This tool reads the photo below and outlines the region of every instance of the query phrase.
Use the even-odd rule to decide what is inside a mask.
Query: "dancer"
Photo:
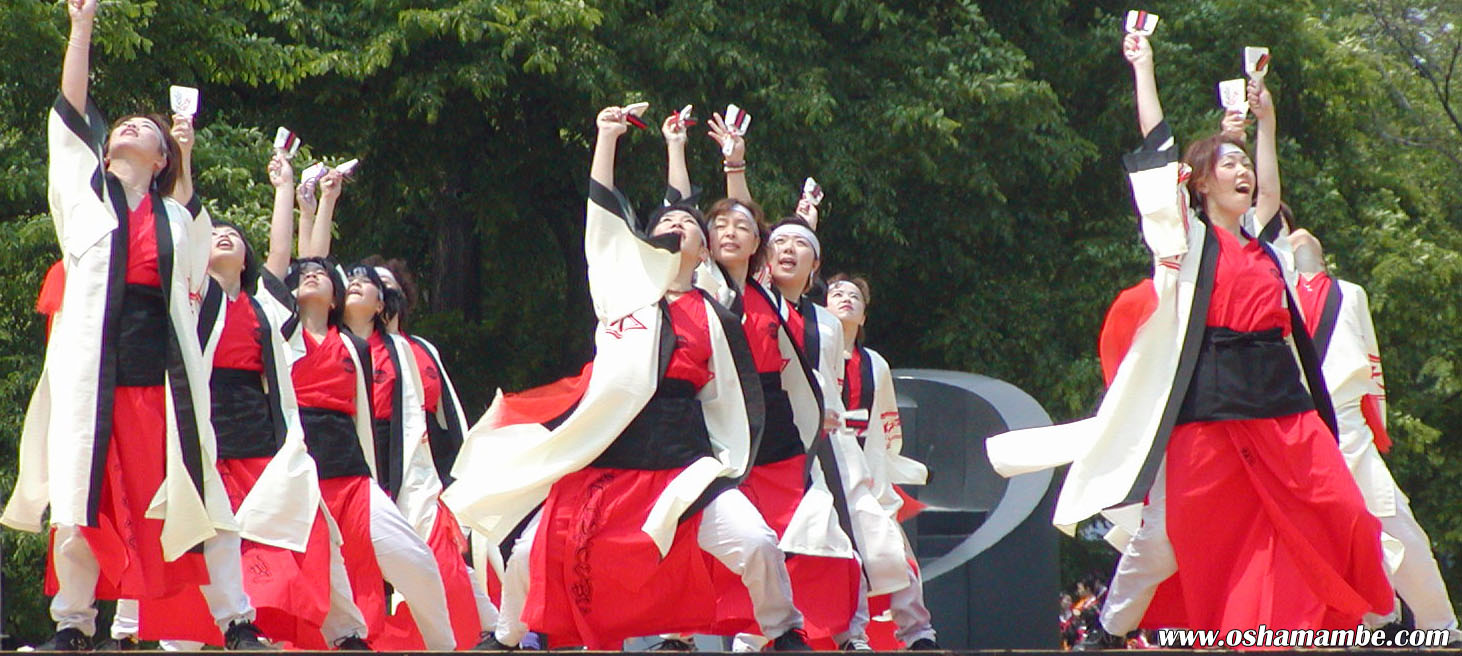
[[[52,530],[47,587],[57,631],[39,650],[85,650],[95,630],[95,598],[152,599],[215,580],[211,611],[231,648],[265,649],[253,621],[254,611],[240,585],[236,526],[214,464],[214,437],[208,418],[207,368],[196,341],[190,298],[202,289],[210,221],[193,193],[189,175],[192,127],[183,117],[170,129],[163,117],[135,115],[121,119],[107,133],[104,120],[88,98],[89,50],[97,0],[68,0],[71,29],[62,70],[61,93],[50,115],[50,201],[63,256],[65,291],[54,320],[41,379],[29,407],[22,436],[19,478],[1,521],[12,528],[39,532],[48,507]]]
[[[1398,594],[1412,610],[1417,630],[1446,629],[1451,643],[1462,641],[1462,634],[1431,547],[1431,541],[1412,513],[1407,496],[1399,489],[1381,455],[1392,445],[1386,431],[1386,396],[1379,351],[1365,290],[1357,284],[1329,276],[1320,241],[1302,228],[1288,234],[1300,277],[1297,297],[1323,366],[1323,372],[1334,404],[1339,429],[1340,448],[1371,513],[1380,520],[1383,533],[1400,541],[1405,551],[1390,579]],[[1388,618],[1368,615],[1368,625],[1383,625]]]
[[[863,411],[863,418],[847,418],[846,425],[854,431],[868,467],[875,495],[888,517],[904,518],[905,505],[917,505],[917,501],[907,498],[897,485],[925,485],[929,472],[924,465],[901,454],[902,432],[890,366],[879,353],[863,346],[867,308],[871,300],[871,292],[866,279],[839,274],[828,280],[828,308],[840,320],[844,335],[854,337],[846,342],[841,390],[847,414]],[[887,604],[896,627],[895,638],[910,650],[938,650],[930,613],[923,600],[922,581],[913,549],[900,528],[900,540],[904,548],[902,562],[907,585],[890,593],[879,605]]]
[[[616,648],[628,637],[664,632],[705,632],[718,617],[711,571],[716,561],[737,575],[751,597],[755,621],[779,650],[805,650],[800,614],[792,604],[790,580],[774,533],[734,484],[749,466],[760,430],[759,387],[751,378],[752,363],[734,317],[692,286],[692,276],[703,255],[707,231],[694,208],[674,206],[655,211],[648,236],[635,231],[624,200],[613,187],[616,144],[628,125],[622,107],[601,110],[591,176],[585,243],[591,295],[600,320],[594,361],[586,369],[584,391],[572,410],[548,423],[508,423],[501,398],[470,433],[455,469],[457,482],[443,495],[459,516],[496,543],[531,515],[508,560],[500,625],[479,649],[515,648],[529,627],[545,632],[554,644],[584,644],[592,648]]]
[[[320,213],[313,231],[301,230],[300,258],[294,265],[287,281],[296,291],[300,321],[282,326],[294,361],[291,372],[308,450],[317,466],[322,496],[341,533],[343,556],[357,607],[362,611],[371,636],[384,636],[387,612],[382,578],[404,595],[429,650],[450,650],[456,646],[446,607],[444,589],[431,552],[384,491],[372,481],[377,474],[371,421],[372,387],[366,381],[372,363],[369,344],[340,328],[346,300],[346,285],[336,266],[326,258],[328,244],[330,212],[339,198],[343,177],[333,169],[320,179]]]
[[[442,489],[427,439],[429,417],[424,413],[423,386],[412,346],[403,336],[389,332],[385,327],[400,311],[404,297],[389,290],[374,267],[356,265],[348,274],[344,324],[354,336],[366,340],[371,350],[373,374],[372,412],[377,479],[415,532],[430,547],[437,564],[434,572],[444,587],[450,622],[457,644],[475,644],[482,629],[477,600],[463,554],[467,549],[466,539],[453,516],[438,499]],[[421,648],[412,613],[404,611],[394,614],[388,623],[388,632],[375,642],[378,648],[393,650]]]
[[[1062,426],[1017,431],[990,438],[986,449],[997,471],[1007,476],[1072,462],[1052,521],[1066,527],[1100,511],[1130,538],[1102,614],[1107,631],[1120,636],[1140,626],[1225,630],[1257,627],[1308,629],[1353,627],[1366,612],[1388,612],[1393,604],[1380,559],[1379,523],[1369,515],[1334,443],[1334,418],[1314,351],[1292,298],[1283,263],[1263,240],[1253,239],[1279,211],[1280,193],[1272,99],[1261,81],[1250,83],[1249,102],[1258,120],[1258,166],[1253,168],[1242,146],[1218,135],[1191,145],[1182,168],[1157,96],[1150,45],[1144,36],[1128,35],[1123,48],[1135,74],[1143,149],[1126,158],[1146,240],[1153,252],[1157,310],[1139,329],[1095,418]],[[1241,526],[1214,526],[1212,517],[1222,515],[1252,517]]]
[[[322,505],[315,465],[307,453],[290,375],[288,351],[279,327],[296,322],[295,300],[282,281],[290,259],[293,224],[293,172],[286,157],[277,153],[268,166],[275,195],[268,255],[262,266],[238,226],[214,223],[208,283],[198,314],[204,359],[213,365],[210,381],[212,415],[219,451],[217,466],[240,525],[252,538],[242,542],[242,585],[258,608],[258,623],[277,642],[307,648],[366,649],[367,626],[353,601],[347,575]],[[222,636],[199,619],[206,608],[204,601],[212,584],[162,600],[138,603],[120,602],[111,628],[112,639],[135,646],[137,638],[162,639],[164,648],[195,651],[205,644],[222,644]]]

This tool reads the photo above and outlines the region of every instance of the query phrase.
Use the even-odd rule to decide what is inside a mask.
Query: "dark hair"
[[[418,292],[415,280],[406,261],[400,258],[392,258],[388,260],[378,254],[372,254],[359,263],[364,266],[384,268],[391,272],[401,290],[382,288],[388,321],[393,317],[397,318],[399,328],[403,333],[407,331],[409,315],[419,300]]]
[[[306,257],[292,261],[285,280],[287,287],[292,291],[297,290],[300,276],[299,269],[303,264],[314,263],[324,267],[330,279],[333,289],[332,297],[333,305],[328,316],[329,325],[338,327],[342,324],[345,301],[345,281],[336,263],[330,257]]]
[[[1294,214],[1291,207],[1286,203],[1281,200],[1279,208],[1279,214],[1284,223],[1284,227],[1291,233],[1298,228],[1294,218]]]
[[[153,183],[157,191],[165,196],[170,195],[173,191],[181,170],[182,151],[180,146],[172,136],[170,131],[171,121],[161,114],[145,114],[137,113],[124,116],[118,119],[113,123],[108,135],[123,123],[135,118],[144,118],[155,124],[159,129],[161,133],[167,161],[163,169],[154,176]],[[104,152],[109,151],[110,142],[104,148]]]
[[[740,205],[751,211],[757,232],[758,245],[757,250],[750,256],[748,273],[755,272],[764,262],[769,234],[766,224],[765,214],[761,207],[753,201],[741,201],[731,198],[725,198],[715,202],[705,214],[708,226],[714,224],[716,219],[722,215],[732,212],[736,206]],[[707,235],[709,241],[710,234],[708,230]]]
[[[225,227],[231,229],[237,233],[244,245],[244,263],[241,275],[241,288],[252,293],[256,290],[261,268],[257,257],[248,239],[247,233],[239,226],[226,220],[216,219],[212,221],[213,228]]]
[[[653,233],[655,227],[664,216],[672,212],[684,212],[690,215],[701,229],[705,247],[709,249],[711,232],[705,216],[693,205],[682,203],[674,203],[669,205],[662,205],[651,212],[646,218],[644,228],[646,235]]]
[[[865,305],[865,319],[867,307],[871,305],[871,290],[867,279],[862,275],[857,274],[851,275],[844,273],[838,273],[829,278],[827,284],[829,292],[834,285],[840,282],[847,282],[853,284],[862,294]],[[860,325],[855,338],[857,344],[861,345],[865,338],[864,326]]]
[[[1197,189],[1211,177],[1213,168],[1219,159],[1218,152],[1221,146],[1225,144],[1232,145],[1249,154],[1242,139],[1236,136],[1220,133],[1216,133],[1191,143],[1184,153],[1182,161],[1190,166],[1192,172],[1186,184],[1190,195],[1196,201],[1198,210],[1204,210],[1206,197]],[[1257,185],[1254,191],[1257,193]]]

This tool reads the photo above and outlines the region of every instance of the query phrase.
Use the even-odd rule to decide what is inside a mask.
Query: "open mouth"
[[[1240,193],[1245,194],[1250,194],[1253,188],[1251,183],[1245,182],[1241,182],[1236,185],[1235,190]]]

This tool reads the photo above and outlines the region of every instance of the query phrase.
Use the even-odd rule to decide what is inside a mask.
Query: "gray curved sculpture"
[[[932,472],[928,485],[914,490],[919,500],[930,507],[908,526],[926,581],[926,597],[944,646],[956,648],[1053,648],[1059,645],[1056,623],[1056,592],[1058,588],[1057,534],[1050,524],[1053,473],[1048,470],[1005,479],[994,472],[985,453],[984,438],[1010,430],[1051,424],[1049,416],[1033,398],[1010,383],[972,373],[922,369],[893,370],[904,431],[904,453],[927,464]]]

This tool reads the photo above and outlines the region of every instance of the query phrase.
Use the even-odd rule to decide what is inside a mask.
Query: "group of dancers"
[[[1227,113],[1221,131],[1190,144],[1181,156],[1159,101],[1149,34],[1128,32],[1122,50],[1133,71],[1141,147],[1124,157],[1143,236],[1153,255],[1152,277],[1121,293],[1107,314],[1099,349],[1108,386],[1095,417],[1069,424],[1010,432],[987,440],[987,452],[996,470],[1005,476],[1070,464],[1052,521],[1065,531],[1099,513],[1112,525],[1106,539],[1122,553],[1099,616],[1114,644],[1138,629],[1179,628],[1226,631],[1379,627],[1400,617],[1396,594],[1412,609],[1416,629],[1444,630],[1455,645],[1462,636],[1428,540],[1380,456],[1391,445],[1385,429],[1385,392],[1377,343],[1364,289],[1329,276],[1318,237],[1296,226],[1294,213],[1282,201],[1276,142],[1275,106],[1261,75],[1250,75],[1246,103],[1256,119],[1253,155],[1247,147],[1245,111]]]
[[[46,277],[38,307],[48,315],[45,365],[24,422],[18,480],[0,523],[50,535],[45,584],[57,630],[38,650],[135,649],[140,640],[160,640],[165,648],[518,650],[532,631],[543,645],[618,649],[628,637],[654,636],[663,650],[690,650],[694,633],[733,636],[737,650],[870,649],[869,616],[888,610],[897,629],[884,646],[937,649],[916,561],[898,520],[916,506],[896,486],[925,482],[925,466],[905,457],[889,366],[860,339],[871,294],[866,279],[836,275],[823,284],[815,202],[769,228],[745,181],[746,142],[735,125],[714,117],[710,133],[722,146],[728,196],[701,212],[686,168],[687,122],[681,112],[664,120],[670,186],[662,206],[640,218],[615,186],[615,146],[643,106],[600,111],[584,221],[597,351],[578,377],[495,399],[483,418],[471,422],[435,346],[409,331],[415,281],[403,262],[374,256],[343,268],[330,256],[334,214],[347,179],[340,169],[297,183],[287,151],[276,152],[267,169],[274,196],[267,251],[258,254],[239,227],[211,218],[193,188],[191,116],[131,115],[108,126],[88,97],[89,51],[98,0],[67,0],[71,23],[58,98],[49,117],[49,201],[62,256]],[[96,636],[97,598],[119,600],[108,640]],[[825,283],[826,307],[807,295]]]

